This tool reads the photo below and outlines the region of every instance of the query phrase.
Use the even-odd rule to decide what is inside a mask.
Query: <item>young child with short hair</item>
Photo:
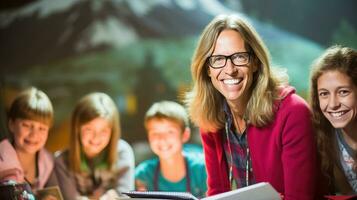
[[[27,182],[35,193],[37,189],[42,189],[48,186],[53,186],[57,185],[57,179],[53,172],[54,164],[54,160],[52,154],[47,151],[44,147],[48,137],[49,130],[53,122],[53,108],[50,100],[44,92],[34,87],[31,87],[18,94],[11,105],[8,115],[8,127],[10,134],[10,138],[2,140],[0,143],[0,181],[7,181],[11,180],[20,183]]]
[[[153,104],[146,113],[144,123],[148,136],[150,147],[157,157],[143,162],[136,167],[135,178],[136,189],[143,191],[162,191],[189,192],[198,197],[204,197],[206,190],[206,173],[203,154],[199,157],[197,153],[191,154],[188,152],[183,152],[183,144],[189,140],[190,136],[190,131],[188,117],[184,107],[177,103],[170,101],[161,101]]]

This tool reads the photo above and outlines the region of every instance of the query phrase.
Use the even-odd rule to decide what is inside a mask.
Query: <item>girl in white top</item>
[[[56,157],[56,164],[55,169],[57,177],[61,177],[59,180],[61,190],[65,199],[72,199],[80,197],[93,199],[106,198],[113,199],[120,192],[134,190],[134,154],[129,144],[120,139],[120,134],[119,113],[114,102],[107,94],[101,93],[92,93],[85,96],[78,102],[72,115],[71,123],[70,146],[68,150],[63,152]]]

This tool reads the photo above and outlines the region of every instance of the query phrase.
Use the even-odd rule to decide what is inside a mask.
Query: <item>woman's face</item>
[[[96,118],[84,124],[80,127],[80,138],[82,146],[83,151],[88,158],[93,158],[96,156],[109,144],[111,136],[112,129],[107,119],[99,117]]]
[[[318,78],[317,83],[318,96],[319,100],[320,108],[326,118],[329,120],[333,127],[338,128],[350,128],[357,125],[357,89],[355,85],[353,85],[352,81],[349,76],[345,74],[335,70],[333,71],[328,71],[324,73]]]
[[[14,143],[16,151],[20,151],[25,153],[34,154],[40,150],[42,148],[43,148],[47,140],[49,128],[49,126],[43,123],[36,121],[27,119],[23,119],[17,118],[17,119],[9,121],[9,128],[14,137]]]
[[[253,74],[256,70],[256,66],[252,66],[251,61],[247,65],[241,66],[235,66],[230,59],[228,59],[225,66],[221,68],[217,69],[210,67],[208,69],[208,73],[214,86],[226,99],[230,103],[234,103],[241,102],[248,98],[246,95],[248,94],[253,78]],[[228,56],[238,52],[245,52],[247,51],[244,44],[244,41],[241,36],[237,31],[233,30],[225,30],[220,33],[217,39],[212,56],[217,55],[221,55]]]

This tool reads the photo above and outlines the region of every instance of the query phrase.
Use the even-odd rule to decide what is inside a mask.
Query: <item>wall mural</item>
[[[251,5],[247,5],[250,12],[242,8],[246,5],[238,1],[198,0],[191,1],[169,0],[134,1],[127,0],[79,1],[69,0],[53,1],[43,0],[30,3],[14,9],[2,10],[0,14],[0,43],[2,91],[5,107],[9,106],[10,101],[20,89],[32,85],[38,87],[47,93],[53,102],[55,113],[55,123],[46,146],[53,151],[65,148],[68,143],[69,121],[72,110],[76,101],[85,94],[95,91],[107,92],[116,102],[121,114],[122,137],[132,144],[146,142],[146,134],[142,123],[145,112],[154,101],[163,100],[171,100],[180,101],[180,97],[190,85],[190,60],[200,33],[205,25],[216,15],[222,13],[237,13],[249,19],[263,38],[271,52],[273,64],[287,69],[290,76],[290,82],[302,96],[306,97],[307,92],[310,63],[324,50],[324,45],[296,33],[290,32],[271,23],[263,21],[252,13]],[[197,133],[193,140],[199,142]]]

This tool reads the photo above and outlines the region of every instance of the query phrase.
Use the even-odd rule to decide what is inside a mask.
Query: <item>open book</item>
[[[278,192],[268,183],[262,182],[242,188],[235,190],[215,195],[208,197],[200,199],[202,200],[260,200],[280,200],[281,198]],[[124,199],[136,199],[141,200],[148,199],[167,199],[190,200],[199,200],[195,197],[189,193],[177,192],[168,192],[148,191],[146,192],[134,191],[131,192],[123,192],[129,197]]]

